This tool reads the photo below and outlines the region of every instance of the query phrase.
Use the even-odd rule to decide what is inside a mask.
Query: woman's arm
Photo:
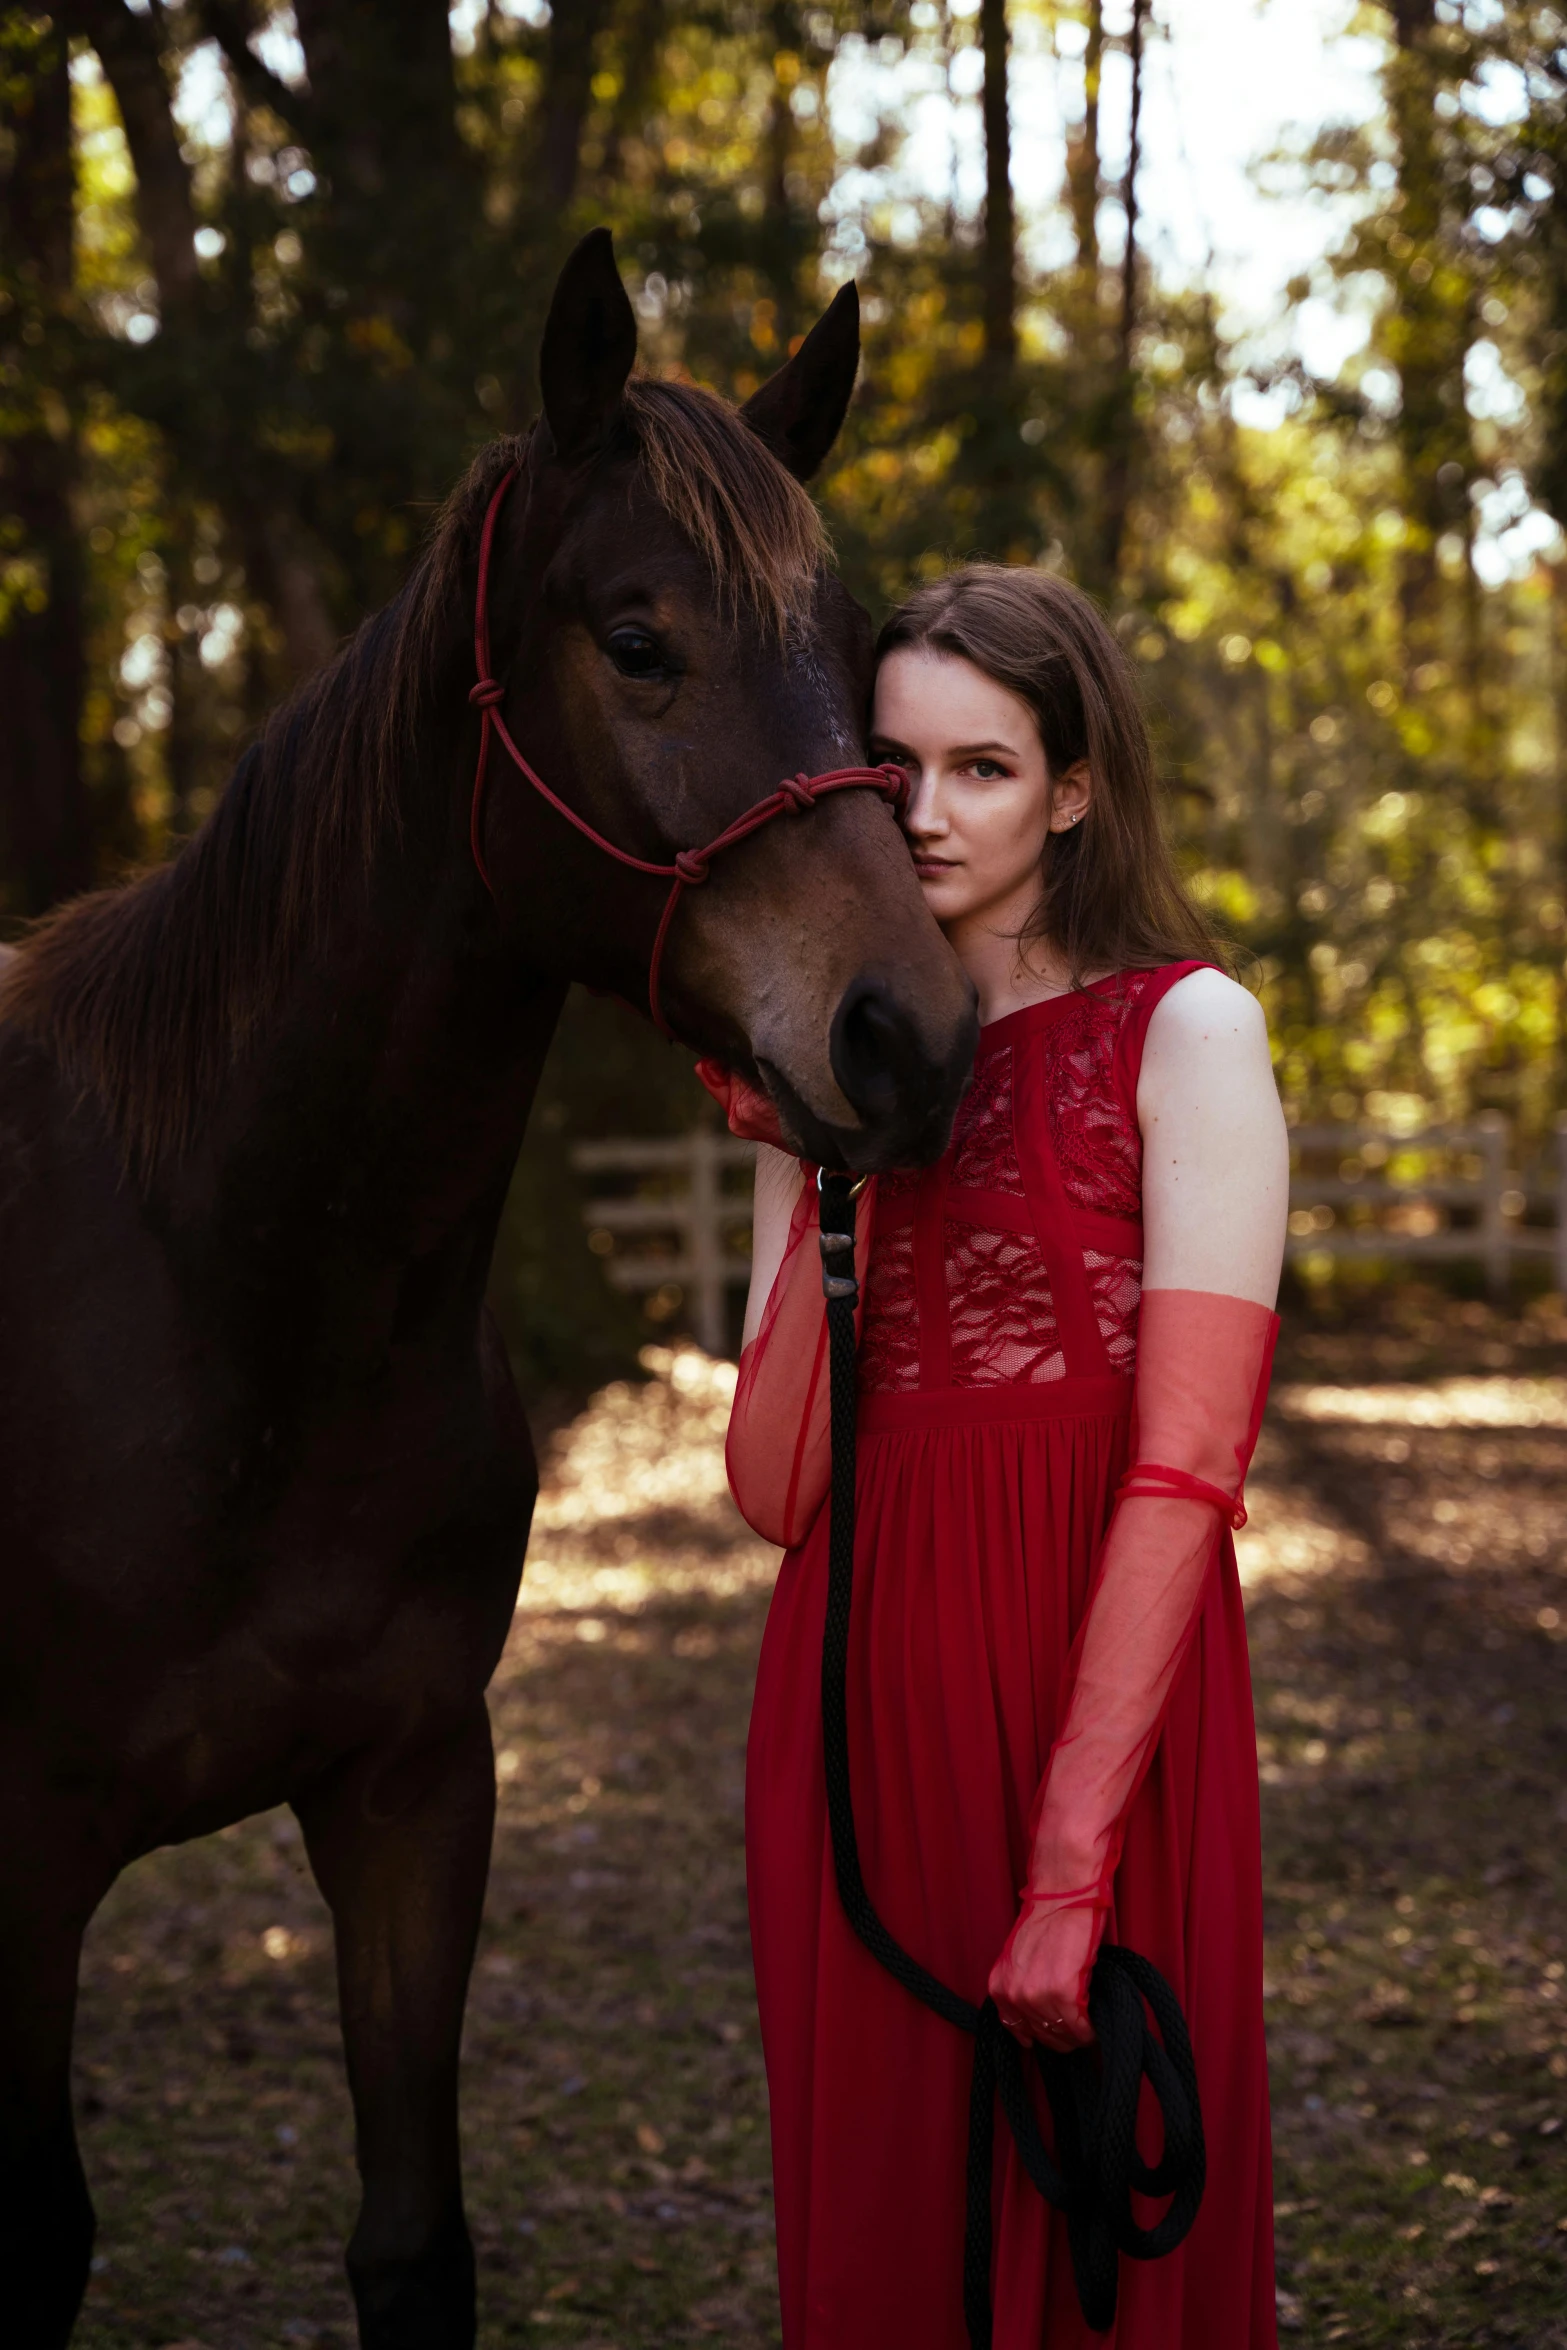
[[[1253,996],[1215,970],[1201,970],[1171,988],[1150,1019],[1136,1099],[1143,1146],[1144,1289],[1205,1290],[1273,1306],[1282,1262],[1288,1207],[1288,1139],[1271,1066],[1265,1017]]]
[[[726,1464],[735,1501],[754,1531],[785,1548],[803,1539],[828,1493],[831,1463],[827,1337],[815,1188],[805,1189],[807,1170],[775,1148],[759,1148],[755,1197],[754,1264],[737,1385],[726,1445]],[[861,1195],[855,1251],[855,1268],[863,1290],[874,1221],[874,1182]]]
[[[751,1277],[742,1335],[743,1348],[755,1338],[776,1277],[783,1260],[794,1211],[804,1178],[800,1160],[765,1143],[758,1143],[755,1169]]]
[[[1071,1662],[1071,1692],[1032,1817],[1029,1877],[1018,1922],[992,1972],[990,1988],[1004,2022],[1019,2035],[1063,2049],[1093,2037],[1086,2009],[1089,1978],[1109,1908],[1125,1823],[1159,1736],[1167,1704],[1190,1645],[1255,1439],[1276,1325],[1273,1312],[1287,1212],[1287,1144],[1258,1007],[1233,983],[1206,971],[1175,986],[1151,1018],[1137,1100],[1144,1144],[1145,1268],[1134,1405],[1135,1456],[1106,1536]]]

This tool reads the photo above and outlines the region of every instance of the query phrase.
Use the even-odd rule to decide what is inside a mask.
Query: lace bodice
[[[935,1167],[880,1178],[860,1352],[861,1390],[886,1394],[938,1387],[1034,1386],[1078,1376],[1128,1375],[1133,1368],[1141,1278],[1141,1144],[1135,1090],[1148,1018],[1167,988],[1196,966],[1124,973],[1006,1017],[987,1028],[945,1159]]]

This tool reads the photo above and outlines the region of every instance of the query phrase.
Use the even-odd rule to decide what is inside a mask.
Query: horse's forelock
[[[670,518],[709,563],[722,604],[732,610],[748,606],[781,638],[808,619],[819,572],[830,551],[822,519],[810,496],[728,403],[698,385],[633,376],[626,388],[625,407],[649,487]]]

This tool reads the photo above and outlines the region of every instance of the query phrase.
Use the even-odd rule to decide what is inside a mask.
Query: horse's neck
[[[479,1280],[565,991],[492,943],[475,943],[465,904],[467,876],[452,871],[420,879],[389,850],[385,872],[372,872],[368,892],[352,891],[298,969],[252,1052],[239,1065],[210,1128],[202,1190],[229,1246],[236,1221],[260,1232],[251,1210],[259,1198],[275,1204],[264,1228],[282,1245],[339,1254],[373,1284],[395,1268],[449,1249],[477,1251]]]

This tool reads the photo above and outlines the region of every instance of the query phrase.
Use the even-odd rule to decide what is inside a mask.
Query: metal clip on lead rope
[[[851,1309],[857,1304],[858,1290],[854,1267],[855,1236],[853,1226],[853,1203],[864,1186],[865,1178],[861,1178],[849,1189],[850,1220],[848,1230],[830,1230],[824,1216],[820,1216],[819,1247],[823,1263],[823,1292],[828,1301],[847,1301]],[[823,1171],[818,1171],[818,1202],[823,1199]]]
[[[968,2138],[963,2306],[972,2350],[990,2350],[994,2325],[990,2297],[993,2112],[997,2096],[1024,2168],[1039,2193],[1066,2216],[1076,2288],[1085,2320],[1095,2331],[1108,2331],[1115,2319],[1119,2254],[1150,2260],[1173,2250],[1191,2230],[1205,2186],[1205,2154],[1195,2066],[1180,2004],[1160,1973],[1137,1953],[1108,1943],[1100,1948],[1090,1987],[1089,2010],[1098,2045],[1065,2055],[1034,2047],[1054,2125],[1055,2157],[1044,2142],[1027,2088],[1023,2056],[988,1997],[977,2007],[934,1977],[896,1941],[877,1913],[863,1881],[854,1820],[848,1758],[846,1676],[854,1562],[856,1477],[855,1199],[864,1182],[824,1170],[818,1177],[820,1240],[829,1342],[832,1467],[828,1590],[822,1660],[822,1712],[827,1805],[836,1879],[843,1908],[856,1935],[903,1987],[948,2022],[976,2037]],[[1164,2152],[1157,2165],[1146,2165],[1135,2146],[1135,2123],[1145,2075],[1164,2118]],[[1154,2227],[1140,2228],[1132,2216],[1131,2191],[1174,2200]]]

